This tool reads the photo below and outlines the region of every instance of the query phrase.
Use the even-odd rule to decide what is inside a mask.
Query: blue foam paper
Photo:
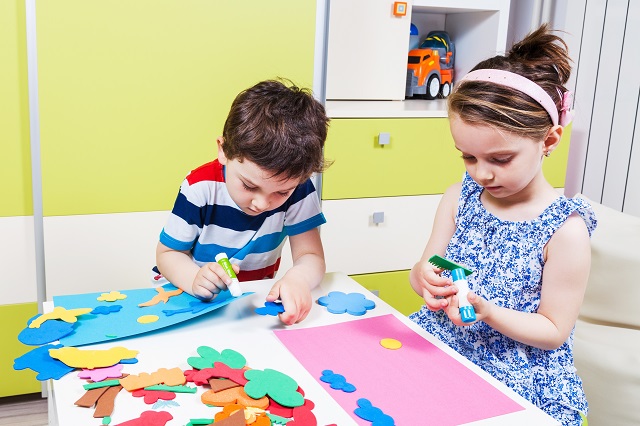
[[[131,290],[120,290],[127,297],[113,302],[107,302],[98,299],[102,294],[110,292],[91,293],[59,296],[54,296],[53,301],[55,307],[61,306],[67,309],[84,308],[94,308],[111,303],[122,306],[121,310],[104,315],[81,315],[77,317],[77,324],[73,332],[61,338],[60,343],[66,346],[79,346],[97,343],[122,338],[153,331],[192,319],[217,309],[252,293],[246,293],[238,297],[232,297],[229,291],[222,291],[212,302],[204,302],[184,292],[176,296],[170,297],[166,303],[161,302],[155,305],[142,307],[137,305],[147,302],[159,293],[153,288],[144,288]],[[147,323],[140,323],[136,320],[143,315],[158,315],[158,321]],[[168,291],[177,289],[171,283],[163,286]],[[192,309],[195,305],[199,309]]]

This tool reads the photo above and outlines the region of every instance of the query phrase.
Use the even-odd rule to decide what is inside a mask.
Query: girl
[[[457,149],[461,152],[466,170],[463,181],[450,187],[443,196],[436,214],[433,230],[421,259],[411,270],[410,281],[413,289],[426,300],[423,308],[409,317],[414,321],[565,425],[581,424],[581,412],[587,414],[587,404],[580,379],[575,372],[572,351],[573,330],[586,287],[590,265],[590,235],[596,225],[594,213],[586,201],[563,197],[548,183],[542,172],[542,162],[559,145],[564,125],[568,124],[570,96],[565,86],[571,70],[566,44],[544,25],[513,46],[507,56],[497,56],[481,62],[460,81],[448,101],[451,132]],[[476,321],[467,324],[460,319],[457,291],[448,272],[431,265],[428,260],[435,253],[475,271],[467,278],[471,291],[466,297],[476,311]]]

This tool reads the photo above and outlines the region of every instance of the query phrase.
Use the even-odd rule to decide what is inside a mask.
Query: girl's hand
[[[458,291],[450,278],[445,278],[440,275],[443,270],[434,266],[426,260],[420,260],[412,269],[410,273],[410,281],[415,291],[422,296],[428,309],[432,311],[436,311],[447,308],[450,304],[451,296],[455,295]]]
[[[284,277],[275,283],[267,296],[266,300],[271,302],[280,299],[286,312],[278,314],[280,319],[285,325],[291,325],[304,320],[310,311],[312,306],[312,301],[311,292],[308,286],[304,283],[296,282],[289,280]]]
[[[212,300],[222,291],[227,290],[232,281],[231,279],[220,265],[216,262],[210,262],[201,267],[196,276],[192,284],[192,292],[195,297],[205,300]],[[232,263],[232,267],[237,274],[239,271],[239,267]]]
[[[488,301],[471,291],[467,295],[468,300],[474,308],[476,316],[476,321],[472,322],[463,322],[460,315],[459,308],[459,302],[458,295],[451,296],[451,302],[445,310],[446,314],[455,325],[462,326],[468,326],[480,321],[487,319],[490,315],[492,310],[495,306],[492,302]]]

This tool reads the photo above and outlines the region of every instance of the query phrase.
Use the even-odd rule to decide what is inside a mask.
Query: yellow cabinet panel
[[[373,274],[351,275],[350,277],[366,288],[372,291],[378,291],[378,296],[390,305],[405,315],[408,315],[419,310],[424,303],[423,299],[414,292],[409,283],[409,270]]]
[[[323,174],[322,199],[333,199],[440,194],[451,184],[461,180],[464,166],[459,153],[455,148],[449,129],[448,119],[444,118],[402,119],[332,119],[324,156],[335,162]],[[384,143],[384,135],[380,137],[380,133],[389,135],[388,144],[380,145],[380,138]]]
[[[21,343],[17,338],[19,333],[26,327],[27,321],[38,313],[37,308],[37,303],[16,304],[0,306],[0,323],[3,327],[0,331],[0,342],[2,342],[3,347],[0,353],[0,394],[1,397],[41,392],[41,383],[35,379],[36,373],[30,369],[20,370],[13,370],[13,364],[15,359],[35,348],[35,346],[27,346]]]

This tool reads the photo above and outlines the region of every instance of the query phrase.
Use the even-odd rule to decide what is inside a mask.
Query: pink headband
[[[518,74],[507,71],[496,69],[479,69],[469,73],[460,80],[460,84],[464,80],[491,82],[495,84],[512,88],[522,92],[528,95],[539,103],[548,113],[554,125],[559,124],[564,127],[571,121],[572,115],[570,108],[572,100],[572,94],[569,90],[563,94],[560,115],[553,100],[544,89],[534,82]]]

